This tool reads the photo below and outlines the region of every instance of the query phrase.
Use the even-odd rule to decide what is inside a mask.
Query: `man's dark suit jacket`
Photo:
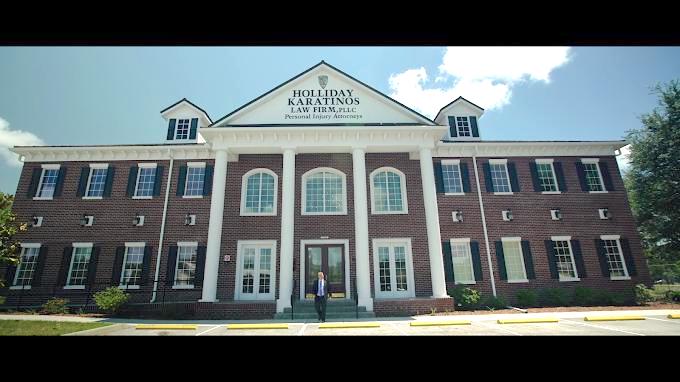
[[[315,298],[317,297],[319,281],[318,277],[313,283],[312,292],[314,294]],[[324,280],[324,295],[327,299],[329,297],[328,290],[328,281],[326,280]]]

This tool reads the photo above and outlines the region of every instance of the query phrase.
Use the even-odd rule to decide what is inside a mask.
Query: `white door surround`
[[[310,240],[300,240],[300,269],[298,278],[299,284],[299,296],[300,300],[305,300],[305,266],[306,254],[305,249],[306,245],[323,244],[340,244],[344,246],[345,280],[346,289],[345,294],[345,299],[351,299],[350,269],[349,240],[347,239],[312,239]]]

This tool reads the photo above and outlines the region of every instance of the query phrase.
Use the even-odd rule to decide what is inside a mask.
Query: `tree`
[[[12,207],[14,196],[0,192],[0,265],[6,264],[15,265],[19,263],[19,243],[15,238],[16,232],[25,232],[28,228],[28,223],[16,223],[16,216],[12,211]],[[4,275],[0,275],[0,287],[4,286]]]
[[[630,143],[630,166],[625,175],[625,180],[633,213],[636,217],[646,254],[650,260],[650,269],[656,278],[670,268],[658,265],[680,262],[680,82],[676,79],[667,84],[654,86],[652,94],[657,94],[659,98],[659,106],[650,113],[641,116],[642,128],[630,131],[627,137]]]

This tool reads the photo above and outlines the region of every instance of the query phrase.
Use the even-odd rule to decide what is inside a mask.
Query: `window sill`
[[[515,193],[511,192],[493,192],[494,195],[512,195]]]
[[[277,213],[275,212],[261,213],[254,213],[242,212],[241,211],[240,216],[277,216]]]
[[[371,214],[374,215],[407,215],[408,213],[407,209],[406,211],[371,211]]]
[[[463,192],[459,192],[455,193],[445,193],[446,196],[463,196],[466,194]]]
[[[173,284],[172,289],[194,289],[194,285],[174,285]]]
[[[304,216],[310,216],[329,215],[347,215],[347,212],[345,211],[341,212],[302,212],[301,215]]]
[[[527,283],[530,281],[527,279],[520,279],[516,280],[507,280],[508,283]]]
[[[67,285],[63,287],[65,288],[63,289],[70,290],[80,290],[85,289],[85,285]]]
[[[85,200],[101,200],[104,198],[101,196],[83,196],[82,199]]]
[[[629,276],[614,276],[610,277],[610,280],[614,281],[623,280],[631,280],[631,277]]]
[[[541,194],[548,195],[554,195],[561,194],[561,191],[542,191]]]
[[[203,197],[203,195],[183,195],[182,198],[185,199],[202,199]]]
[[[152,196],[133,196],[132,199],[151,199],[154,197]]]
[[[559,278],[559,282],[576,282],[581,281],[580,278],[576,277],[577,278]]]
[[[588,191],[588,193],[593,194],[601,194],[608,193],[607,189],[602,191]]]
[[[476,284],[476,281],[462,281],[460,282],[456,280],[455,285],[472,285]]]
[[[33,200],[53,200],[53,197],[33,197]]]
[[[138,285],[119,285],[118,288],[122,290],[127,290],[140,289],[140,286]]]
[[[31,288],[31,286],[29,285],[24,286],[18,285],[14,286],[12,286],[8,289],[13,290],[30,290]]]

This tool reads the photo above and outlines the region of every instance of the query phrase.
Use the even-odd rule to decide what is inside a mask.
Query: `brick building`
[[[204,110],[184,99],[160,112],[168,127],[163,144],[129,145],[14,147],[24,162],[13,209],[20,220],[33,222],[30,230],[22,235],[21,265],[3,270],[8,278],[7,303],[34,307],[55,294],[80,304],[95,291],[115,284],[130,291],[134,309],[152,309],[162,302],[179,302],[199,316],[222,317],[272,317],[309,298],[309,283],[320,269],[326,272],[333,300],[357,302],[361,308],[380,316],[452,308],[448,292],[455,284],[469,285],[487,295],[500,295],[512,302],[518,289],[583,286],[628,293],[633,285],[650,279],[615,156],[625,141],[482,141],[482,109],[461,97],[442,108],[433,121],[327,64],[322,62],[215,122]]]

